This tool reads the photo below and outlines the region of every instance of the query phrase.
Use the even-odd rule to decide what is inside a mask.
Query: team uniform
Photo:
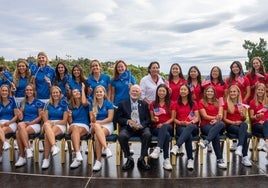
[[[181,85],[186,84],[187,86],[187,81],[184,79],[180,78],[178,82],[176,84],[173,80],[169,81],[169,87],[171,90],[171,101],[177,101],[179,97],[180,89]]]
[[[14,111],[14,109],[17,109],[16,103],[14,99],[10,97],[9,102],[6,106],[0,101],[0,123],[4,123],[9,121],[10,120],[15,116]],[[12,122],[9,126],[12,130],[14,133],[17,129],[17,124],[15,121],[13,124]]]
[[[242,99],[244,100],[245,96],[245,92],[247,87],[250,87],[250,83],[247,77],[245,76],[244,75],[240,81],[240,79],[236,79],[232,80],[232,81],[229,85],[229,78],[226,79],[226,84],[230,86],[233,85],[237,85],[241,92]]]
[[[78,108],[73,108],[71,109],[72,113],[72,120],[73,120],[70,126],[70,127],[74,125],[81,127],[84,127],[87,131],[88,133],[89,131],[90,126],[89,122],[90,124],[89,117],[89,108],[87,105],[86,107],[81,104]]]

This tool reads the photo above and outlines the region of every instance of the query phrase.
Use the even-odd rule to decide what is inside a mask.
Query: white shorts
[[[111,135],[113,133],[114,129],[113,122],[108,123],[104,124],[101,126],[105,128],[109,131],[109,135]]]
[[[23,101],[24,97],[16,97],[15,100],[17,105],[16,105],[19,109],[21,106],[21,102]]]
[[[15,121],[13,124],[12,122],[9,126],[12,130],[13,133],[16,132],[17,128],[17,124]],[[7,122],[10,120],[0,120],[1,125],[2,124]]]
[[[57,126],[61,131],[63,135],[66,131],[66,126],[64,125],[55,124],[55,126]],[[60,120],[58,120],[51,120],[51,122],[56,122]]]
[[[85,124],[81,123],[72,123],[69,128],[72,126],[84,127],[89,134],[89,126]]]
[[[35,124],[31,125],[28,125],[34,130],[35,134],[40,133],[41,128],[40,124]]]

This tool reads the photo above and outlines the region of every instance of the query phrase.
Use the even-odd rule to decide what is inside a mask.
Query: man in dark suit
[[[133,85],[130,89],[130,99],[126,100],[119,104],[118,111],[117,110],[118,116],[118,121],[120,128],[118,139],[125,156],[127,159],[126,163],[122,166],[122,170],[128,170],[134,168],[134,160],[131,156],[129,149],[128,141],[131,136],[139,136],[141,139],[141,153],[137,165],[139,169],[148,170],[150,169],[150,165],[146,164],[144,157],[148,155],[148,150],[151,140],[150,123],[151,123],[149,110],[148,108],[148,104],[140,99],[141,94],[141,90],[139,85]]]

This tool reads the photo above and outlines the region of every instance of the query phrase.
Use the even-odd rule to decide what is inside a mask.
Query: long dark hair
[[[59,71],[58,70],[58,66],[61,65],[64,67],[65,71],[64,70],[64,75],[68,75],[68,69],[64,62],[62,61],[58,63],[57,64],[55,70],[55,77],[54,81],[55,85],[58,85],[58,82],[62,81],[60,77]],[[64,80],[66,78],[63,78],[63,80],[65,83],[63,84],[66,84],[67,80],[68,79]]]
[[[165,97],[165,102],[168,112],[170,111],[171,102],[169,89],[165,84],[161,84],[157,87],[156,91],[156,95],[153,107],[156,108],[158,107],[160,102],[158,94],[157,94],[159,89],[162,88],[164,88],[166,90],[167,94]]]
[[[188,91],[187,100],[190,107],[190,109],[192,109],[194,105],[194,102],[192,98],[192,94],[190,88],[187,84],[182,84],[180,87],[180,88],[184,86],[186,87]],[[182,99],[181,95],[179,95],[178,99],[177,103],[178,101],[178,105],[183,105],[182,100]]]
[[[210,80],[212,81],[213,80],[212,77],[212,73],[213,69],[217,69],[219,71],[219,75],[218,78],[220,85],[224,85],[225,83],[222,76],[222,72],[220,68],[217,66],[213,66],[210,72]]]
[[[236,64],[240,70],[239,72],[239,76],[241,74],[244,76],[243,68],[241,63],[238,61],[233,61],[231,65],[230,66],[230,73],[228,83],[230,86],[232,82],[235,78],[235,75],[232,70],[233,65],[235,65]]]
[[[179,78],[184,79],[185,79],[183,75],[181,67],[178,63],[175,63],[171,65],[168,78],[169,81],[173,80],[174,77],[172,73],[172,69],[174,66],[178,66],[179,68],[180,73],[179,74]]]
[[[197,81],[200,86],[202,82],[201,77],[201,73],[197,66],[191,66],[188,71],[188,76],[187,80],[188,84],[191,84],[192,80],[191,76],[190,75],[191,70],[194,69],[198,72]]]

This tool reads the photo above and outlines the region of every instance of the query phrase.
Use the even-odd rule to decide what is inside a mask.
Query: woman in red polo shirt
[[[247,132],[248,126],[246,122],[245,123],[246,117],[247,109],[243,103],[242,104],[242,99],[240,90],[238,86],[234,85],[232,85],[228,90],[227,96],[227,100],[223,108],[223,119],[226,124],[226,129],[228,133],[234,134],[238,136],[238,145],[236,151],[235,149],[235,154],[240,156],[243,157],[242,160],[242,164],[248,167],[252,166],[251,162],[248,157],[247,154],[248,150],[247,137]]]
[[[249,115],[251,120],[252,132],[254,133],[258,133],[263,134],[265,142],[262,148],[264,151],[268,152],[268,108],[267,110],[268,104],[268,100],[266,92],[266,88],[264,84],[262,83],[257,83],[255,89],[255,93],[254,97],[250,102],[250,108]]]

